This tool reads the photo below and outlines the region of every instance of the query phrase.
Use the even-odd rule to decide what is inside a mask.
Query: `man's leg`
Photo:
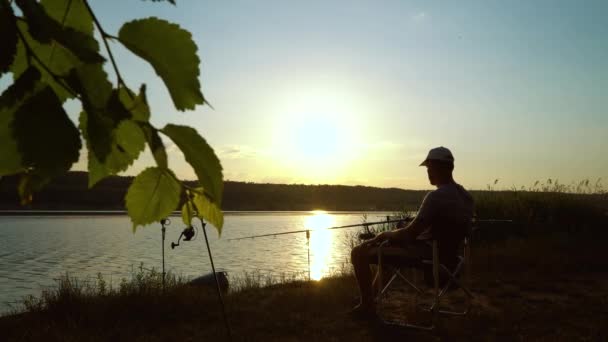
[[[376,248],[365,244],[361,244],[353,248],[351,255],[351,260],[354,268],[354,272],[358,283],[361,297],[361,301],[356,310],[365,311],[369,313],[375,313],[375,306],[373,298],[372,285],[372,275],[369,263],[369,256],[371,248]]]
[[[351,255],[351,259],[361,295],[361,303],[354,309],[363,311],[364,310],[370,313],[375,313],[374,287],[370,265],[377,263],[378,251],[378,247],[365,244],[361,244],[352,249]],[[416,241],[412,243],[383,248],[383,252],[384,262],[389,265],[397,265],[404,266],[419,267],[421,258],[429,258],[432,254],[429,245],[423,241]],[[382,284],[377,285],[382,287]]]

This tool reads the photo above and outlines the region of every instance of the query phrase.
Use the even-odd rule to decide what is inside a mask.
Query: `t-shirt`
[[[474,210],[474,202],[471,195],[460,185],[456,183],[442,184],[435,190],[427,194],[422,203],[416,219],[421,221],[427,227],[422,233],[417,236],[417,240],[428,240],[433,239],[438,240],[440,261],[450,267],[455,264],[458,253],[458,247],[466,235],[470,232]]]

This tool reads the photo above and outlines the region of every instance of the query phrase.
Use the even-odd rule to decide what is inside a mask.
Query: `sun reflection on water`
[[[313,214],[307,217],[304,223],[305,228],[311,230],[310,245],[310,277],[314,280],[319,280],[328,273],[331,259],[331,251],[333,244],[333,235],[331,231],[326,229],[327,228],[335,225],[335,221],[333,216],[324,211],[317,210],[310,212]]]

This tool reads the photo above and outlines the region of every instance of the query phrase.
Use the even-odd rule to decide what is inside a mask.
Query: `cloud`
[[[262,183],[283,184],[296,184],[300,183],[297,178],[286,176],[267,176],[269,177],[264,177],[260,178],[259,182]]]
[[[428,14],[424,11],[420,11],[416,13],[414,13],[411,17],[412,21],[419,23],[425,22],[428,18]]]
[[[365,145],[366,148],[371,151],[376,151],[380,150],[389,151],[397,151],[403,148],[404,146],[403,144],[390,141],[379,141],[377,142],[369,143]]]
[[[251,147],[242,145],[230,145],[228,146],[224,146],[218,149],[216,153],[218,154],[219,158],[223,160],[228,159],[241,159],[254,158],[260,155],[261,152]]]
[[[224,178],[224,180],[237,181],[242,181],[246,182],[247,181],[251,181],[252,179],[251,175],[249,173],[245,172],[234,171],[224,170],[223,174]]]
[[[263,151],[260,151],[248,146],[238,145],[229,145],[216,148],[214,148],[216,154],[221,160],[254,158],[263,155]],[[167,154],[176,156],[183,157],[183,153],[175,143],[169,142],[165,147]]]
[[[361,146],[361,150],[364,151],[363,155],[369,160],[417,160],[424,157],[426,154],[426,146],[416,140],[410,140],[405,143],[403,143],[385,140],[364,144]]]

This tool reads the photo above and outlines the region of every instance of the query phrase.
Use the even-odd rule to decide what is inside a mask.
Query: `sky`
[[[424,167],[418,166],[430,148],[441,146],[450,147],[455,157],[455,180],[470,189],[482,189],[499,178],[498,187],[529,186],[537,180],[556,179],[563,183],[608,177],[608,37],[608,1],[221,1],[177,0],[177,7],[165,2],[133,1],[90,1],[106,31],[116,34],[123,22],[152,15],[177,23],[192,33],[200,58],[202,91],[213,107],[201,106],[190,112],[178,112],[173,105],[166,89],[151,67],[117,44],[111,44],[128,85],[136,90],[142,82],[147,84],[153,123],[159,128],[170,122],[192,126],[209,142],[219,156],[226,180],[278,183],[331,184],[362,185],[411,189],[430,189]],[[195,175],[176,147],[167,140],[171,168],[182,178],[195,180]],[[148,150],[126,174],[135,174],[154,163]],[[72,118],[79,112],[77,104],[66,104]],[[74,168],[86,170],[86,156]]]

